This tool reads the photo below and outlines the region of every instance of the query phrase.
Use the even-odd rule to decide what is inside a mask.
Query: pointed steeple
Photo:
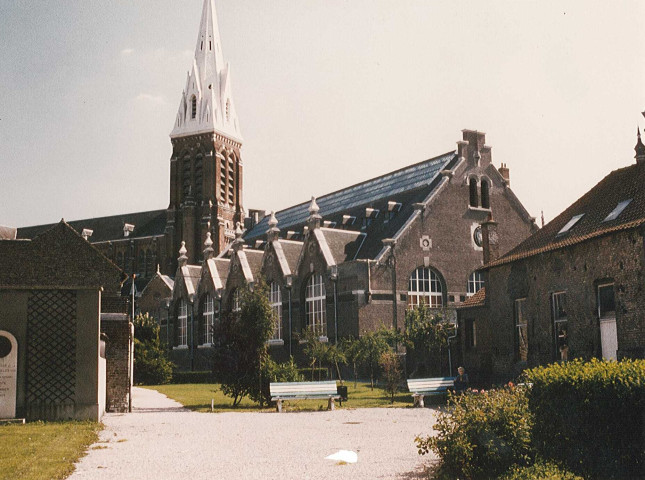
[[[224,62],[218,26],[214,0],[204,0],[202,14],[192,67],[189,73],[181,100],[174,127],[170,135],[174,138],[203,133],[216,132],[241,142],[242,138],[231,92],[230,65]]]
[[[642,143],[640,130],[637,126],[637,143],[635,147],[635,157],[637,164],[642,165],[640,164],[645,164],[645,145]],[[644,115],[645,117],[645,112]]]

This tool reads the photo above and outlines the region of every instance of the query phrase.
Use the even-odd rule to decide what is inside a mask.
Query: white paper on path
[[[358,458],[356,452],[345,450],[341,450],[324,458],[326,459],[339,461],[343,461],[347,463],[357,463]]]

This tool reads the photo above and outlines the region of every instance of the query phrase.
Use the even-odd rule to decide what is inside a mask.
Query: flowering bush
[[[524,389],[508,386],[501,389],[485,391],[470,391],[460,395],[448,395],[449,413],[440,413],[435,428],[439,434],[435,437],[416,437],[416,443],[420,454],[425,454],[432,450],[442,459],[442,470],[456,477],[471,479],[488,479],[497,478],[513,464],[524,465],[528,464],[532,457],[530,435],[532,424],[532,419]]]

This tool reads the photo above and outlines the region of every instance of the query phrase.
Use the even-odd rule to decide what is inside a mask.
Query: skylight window
[[[603,221],[604,222],[610,221],[616,219],[622,212],[630,203],[633,199],[628,199],[618,203],[618,204]]]
[[[566,233],[585,215],[583,214],[578,214],[580,215],[576,215],[569,220],[564,226],[557,234],[557,235],[561,235]]]

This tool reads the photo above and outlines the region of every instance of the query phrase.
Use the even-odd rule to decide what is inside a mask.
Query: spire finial
[[[206,238],[204,242],[204,244],[205,248],[203,252],[204,258],[206,260],[211,259],[214,253],[214,249],[212,248],[213,242],[212,238],[211,237],[211,232],[207,232],[206,234]]]
[[[181,247],[179,251],[180,256],[178,258],[178,263],[180,267],[182,267],[186,265],[188,261],[186,245],[185,247],[185,241],[181,241]]]
[[[270,228],[274,228],[277,227],[278,223],[278,221],[275,215],[275,211],[271,211],[270,218],[268,223]]]
[[[278,239],[280,230],[277,226],[278,225],[278,221],[275,215],[275,211],[272,211],[268,222],[269,228],[266,233],[268,242],[274,241]]]
[[[642,142],[641,137],[640,128],[637,127],[637,143],[635,147],[635,157],[637,164],[641,165],[645,165],[645,146]]]
[[[317,215],[320,209],[316,202],[316,200],[315,196],[312,196],[311,199],[310,205],[308,210],[310,215]]]

